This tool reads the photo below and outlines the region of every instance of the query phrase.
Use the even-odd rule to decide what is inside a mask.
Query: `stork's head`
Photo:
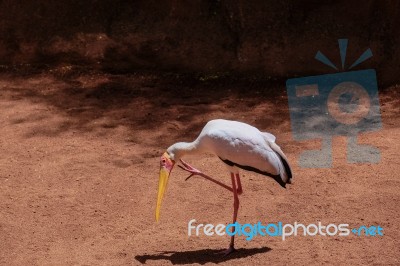
[[[161,156],[160,161],[160,162],[159,184],[157,202],[155,217],[157,222],[159,219],[161,204],[167,185],[169,177],[170,174],[174,166],[175,162],[171,157],[168,152],[166,152]]]

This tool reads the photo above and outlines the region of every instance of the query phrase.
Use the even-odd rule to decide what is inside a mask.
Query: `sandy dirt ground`
[[[68,74],[68,69],[57,69],[50,72],[34,74],[0,74],[0,190],[0,265],[211,265],[215,263],[222,265],[400,265],[400,192],[399,172],[400,168],[400,87],[390,87],[379,90],[383,125],[382,130],[361,135],[360,142],[378,147],[382,158],[379,164],[351,164],[346,161],[346,137],[333,138],[333,167],[328,169],[307,169],[299,167],[297,161],[300,153],[307,149],[318,148],[321,143],[317,140],[298,142],[293,140],[284,81],[257,82],[252,80],[242,81],[229,80],[216,81],[209,77],[199,79],[169,74],[161,75],[148,74],[118,75],[92,73]],[[244,192],[240,197],[239,223],[267,222],[302,223],[347,223],[351,225],[381,225],[384,229],[384,237],[341,237],[305,236],[291,237],[284,241],[276,237],[256,237],[250,242],[239,236],[236,241],[238,252],[224,258],[214,253],[228,246],[229,236],[187,236],[187,222],[194,218],[199,223],[231,223],[233,198],[228,192],[213,184],[195,177],[185,182],[186,173],[177,168],[173,170],[162,208],[160,221],[156,224],[154,214],[158,184],[159,157],[173,142],[193,140],[207,121],[215,118],[223,118],[243,121],[276,135],[278,142],[290,160],[294,174],[294,182],[285,189],[269,178],[248,172],[241,172]],[[186,158],[189,163],[229,185],[229,175],[219,159],[207,154]]]

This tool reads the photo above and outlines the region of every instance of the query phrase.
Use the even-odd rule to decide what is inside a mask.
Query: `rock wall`
[[[165,1],[143,0],[132,1],[114,0],[62,1],[46,0],[2,0],[0,4],[0,65],[21,64],[39,65],[80,64],[115,71],[132,71],[144,69],[192,72],[202,72],[254,73],[268,76],[283,77],[337,72],[314,59],[316,53],[319,49],[339,67],[340,61],[337,38],[349,38],[346,62],[349,67],[367,48],[371,48],[374,56],[354,69],[376,68],[378,72],[378,79],[386,84],[399,82],[400,58],[400,1],[392,0],[385,1],[371,0],[362,1],[324,0],[275,1],[271,0],[233,1],[204,0],[182,1]]]

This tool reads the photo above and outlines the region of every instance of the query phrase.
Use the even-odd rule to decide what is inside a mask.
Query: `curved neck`
[[[167,150],[168,154],[172,157],[170,158],[176,161],[180,159],[185,155],[194,154],[198,153],[198,147],[196,142],[189,142],[191,143],[185,142],[179,142],[170,146]]]

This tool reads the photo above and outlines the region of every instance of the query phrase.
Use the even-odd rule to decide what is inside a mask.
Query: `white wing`
[[[274,144],[275,136],[269,133],[263,132],[252,126],[241,122],[218,119],[208,122],[196,140],[200,149],[214,153],[222,159],[227,160],[241,166],[255,168],[261,172],[265,172],[274,175],[281,175],[282,180],[286,183],[289,178],[279,153],[283,154],[278,145]],[[270,148],[272,144],[274,147]]]
[[[265,139],[271,142],[275,142],[276,141],[276,137],[272,134],[267,132],[262,132],[263,135]]]

